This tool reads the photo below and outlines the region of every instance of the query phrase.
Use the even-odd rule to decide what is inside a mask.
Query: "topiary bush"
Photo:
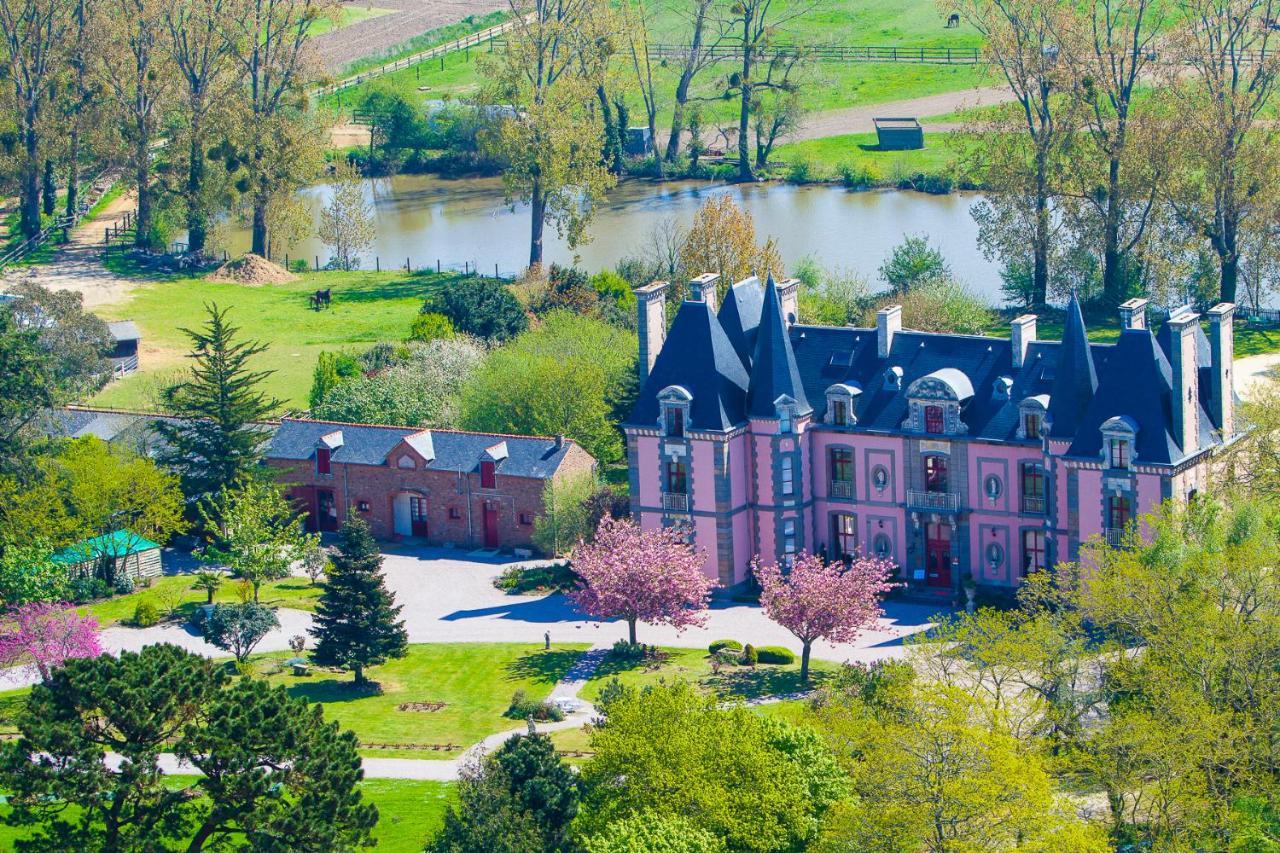
[[[778,646],[766,646],[755,650],[759,664],[771,664],[788,665],[794,663],[797,658],[796,654],[787,648]]]
[[[159,613],[156,605],[149,600],[142,600],[136,605],[133,620],[134,624],[139,627],[150,627],[156,625],[159,621]]]
[[[758,652],[752,644],[748,643],[742,650],[741,659],[741,663],[746,666],[755,666],[758,662]]]
[[[709,654],[714,654],[722,650],[727,650],[737,652],[743,651],[743,645],[738,641],[731,639],[721,639],[712,642],[708,648]]]

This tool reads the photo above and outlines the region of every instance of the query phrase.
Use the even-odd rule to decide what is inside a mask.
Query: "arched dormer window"
[[[1040,440],[1045,432],[1047,414],[1050,400],[1049,396],[1044,394],[1024,398],[1019,405],[1019,421],[1017,436],[1018,440]]]
[[[838,383],[829,387],[826,392],[827,405],[826,418],[826,423],[833,426],[851,426],[857,424],[856,409],[856,404],[858,397],[861,393],[861,388],[852,384]]]
[[[789,434],[795,431],[796,407],[796,400],[785,394],[778,397],[774,402],[776,412],[779,423],[779,434]]]
[[[689,418],[692,396],[684,387],[676,385],[665,387],[658,395],[660,410],[660,420],[659,427],[665,436],[676,438],[683,438],[690,425]]]
[[[967,432],[967,426],[961,419],[960,415],[963,408],[974,396],[972,384],[964,373],[954,368],[944,368],[933,372],[914,381],[907,390],[908,402],[908,416],[903,425],[904,429],[916,432],[940,435],[955,435]]]
[[[1103,438],[1103,461],[1108,468],[1118,470],[1128,470],[1134,461],[1134,447],[1138,426],[1132,418],[1124,415],[1109,418],[1100,428]]]
[[[901,390],[903,375],[903,369],[897,365],[887,368],[884,375],[885,379],[885,387],[890,390]]]
[[[999,376],[993,383],[993,395],[998,399],[1002,399],[1006,400],[1010,398],[1013,386],[1013,379],[1007,376]]]

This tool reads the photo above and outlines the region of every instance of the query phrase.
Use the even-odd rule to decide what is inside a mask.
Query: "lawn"
[[[926,134],[924,149],[908,151],[888,151],[879,149],[876,133],[865,133],[844,135],[784,144],[777,148],[773,159],[792,167],[793,177],[798,164],[806,165],[811,180],[839,180],[843,166],[868,176],[875,185],[896,186],[900,181],[917,174],[955,177],[960,134],[937,132]]]
[[[1246,322],[1237,322],[1234,328],[1234,354],[1237,358],[1280,351],[1280,328]],[[1089,340],[1099,343],[1112,343],[1118,339],[1121,331],[1119,319],[1113,311],[1103,315],[1092,314],[1084,319]],[[1037,338],[1041,340],[1061,340],[1063,329],[1062,312],[1058,311],[1048,316],[1039,316],[1037,322]],[[989,330],[988,334],[999,337],[1007,337],[1010,333],[1009,323],[1001,321]],[[1202,326],[1207,336],[1209,330],[1207,319],[1202,319]],[[1157,329],[1162,321],[1154,321],[1152,328]]]
[[[544,652],[540,645],[466,643],[411,645],[407,657],[367,670],[368,677],[382,686],[381,695],[363,695],[351,689],[351,674],[314,670],[307,676],[294,676],[291,670],[272,673],[272,664],[292,656],[290,652],[272,653],[257,659],[260,672],[272,683],[285,685],[291,694],[324,704],[326,716],[353,730],[361,740],[362,754],[404,758],[452,758],[490,734],[523,725],[520,721],[503,717],[515,690],[524,690],[528,697],[543,700],[585,650],[586,645],[563,645]]]
[[[446,807],[452,802],[455,790],[452,783],[411,780],[380,780],[360,782],[360,788],[365,798],[377,806],[380,820],[372,832],[378,849],[400,853],[422,850],[428,840],[435,836],[442,824]],[[13,850],[18,840],[29,837],[30,829],[0,825],[0,847]],[[190,784],[190,777],[171,777],[176,784]]]
[[[508,11],[496,11],[480,16],[470,15],[455,23],[433,29],[379,52],[362,57],[344,66],[337,76],[342,77],[354,76],[362,71],[378,67],[427,50],[438,45],[457,40],[473,33],[499,25],[511,16]]]
[[[625,685],[639,688],[663,681],[686,680],[726,700],[748,700],[793,693],[805,689],[799,678],[799,663],[788,665],[761,664],[754,667],[731,666],[723,668],[719,674],[713,673],[706,649],[670,648],[662,647],[659,652],[667,656],[660,661],[626,662],[607,657],[579,694],[588,701],[594,701],[605,684],[616,677]],[[839,668],[839,664],[824,661],[810,660],[811,687],[815,686]]]
[[[172,605],[177,616],[183,619],[190,617],[198,606],[206,602],[207,593],[201,590],[193,590],[194,575],[171,575],[155,579],[149,587],[139,588],[131,593],[84,606],[81,610],[95,617],[102,627],[131,620],[138,604],[145,600],[151,601],[163,615]],[[311,584],[308,578],[290,577],[264,583],[260,590],[260,603],[271,608],[283,607],[313,611],[323,587]],[[240,601],[239,582],[227,577],[215,595],[215,602],[231,603]]]
[[[184,364],[191,343],[181,329],[201,326],[209,303],[228,309],[231,322],[240,328],[240,338],[260,341],[269,347],[253,361],[253,369],[272,371],[263,384],[263,390],[280,401],[277,412],[307,407],[314,366],[321,350],[362,349],[378,341],[402,341],[427,295],[461,280],[462,274],[450,274],[358,271],[306,273],[287,285],[248,286],[195,278],[171,277],[141,281],[129,298],[100,310],[106,320],[132,319],[142,331],[141,370],[125,379],[111,383],[91,401],[95,404],[134,409],[155,409],[157,389],[171,380]],[[323,287],[333,289],[332,308],[318,312],[309,309],[308,295]]]

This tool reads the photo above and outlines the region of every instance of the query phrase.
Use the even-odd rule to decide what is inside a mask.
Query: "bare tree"
[[[725,30],[710,14],[718,0],[674,0],[671,6],[672,11],[688,21],[688,41],[683,52],[679,78],[676,86],[671,128],[665,154],[665,161],[673,162],[679,154],[681,137],[686,128],[685,106],[691,98],[690,91],[695,79],[715,61],[716,49],[724,39]]]
[[[1280,14],[1280,0],[1184,0],[1180,10],[1185,23],[1172,45],[1179,63],[1169,63],[1169,86],[1179,100],[1177,112],[1179,168],[1169,184],[1169,198],[1180,216],[1207,240],[1218,259],[1220,283],[1219,298],[1227,302],[1236,300],[1240,268],[1242,232],[1255,225],[1254,220],[1271,205],[1280,171],[1276,128],[1259,118],[1274,95],[1280,62],[1273,22]],[[1191,74],[1179,74],[1179,66],[1190,67]]]
[[[332,263],[341,270],[348,271],[358,268],[360,254],[368,249],[376,235],[372,209],[365,198],[363,185],[357,172],[350,165],[342,164],[336,168],[333,184],[333,194],[329,204],[321,211],[319,237],[332,250]]]
[[[631,0],[624,3],[622,9],[622,28],[627,44],[631,65],[644,106],[650,142],[654,149],[658,177],[662,178],[663,158],[657,155],[657,120],[658,104],[653,63],[650,54],[649,21],[652,13],[645,0]]]
[[[0,0],[0,32],[4,45],[0,61],[13,95],[14,116],[20,144],[19,169],[20,229],[24,235],[34,235],[41,229],[41,191],[40,170],[43,159],[42,140],[47,110],[60,82],[59,75],[66,35],[73,22],[75,4],[69,0]]]
[[[756,152],[755,169],[764,169],[775,145],[781,137],[798,129],[806,112],[800,93],[802,73],[807,66],[805,55],[801,50],[778,52],[768,63],[763,85],[755,87],[761,91],[754,109],[753,127]]]

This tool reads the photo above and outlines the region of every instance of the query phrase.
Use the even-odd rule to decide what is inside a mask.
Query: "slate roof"
[[[677,385],[686,389],[693,397],[689,418],[689,427],[702,430],[727,430],[742,422],[749,378],[745,367],[716,316],[705,302],[687,300],[682,303],[664,344],[642,389],[628,422],[645,426],[656,426],[660,413],[658,394],[668,386]]]
[[[793,380],[784,356],[788,348],[793,356],[798,387],[819,421],[825,417],[827,388],[842,383],[861,389],[854,402],[858,430],[900,433],[908,412],[907,390],[918,379],[938,372],[963,374],[974,392],[960,412],[970,439],[1016,442],[1021,402],[1033,397],[1048,401],[1053,437],[1069,441],[1068,456],[1098,458],[1102,450],[1100,425],[1111,417],[1126,415],[1139,425],[1135,458],[1142,463],[1176,463],[1186,456],[1172,435],[1171,382],[1167,331],[1126,330],[1115,344],[1090,343],[1079,306],[1072,300],[1061,341],[1031,341],[1021,368],[1014,370],[1011,339],[903,330],[895,333],[888,358],[878,357],[876,329],[794,325],[788,331],[786,348],[769,333],[771,300],[766,298],[753,360],[740,370],[738,360],[726,358],[728,334],[709,320],[705,304],[684,302],[628,423],[651,428],[659,420],[657,394],[668,385],[682,385],[693,395],[690,425],[696,429],[727,430],[744,424],[758,402],[767,399],[770,417],[776,390]],[[1210,347],[1207,337],[1197,329],[1201,409],[1199,450],[1222,442],[1210,414]],[[902,370],[901,388],[891,387],[885,376],[891,367]],[[1007,397],[997,389],[1003,377],[1012,381]],[[723,376],[715,376],[716,364],[728,365]],[[744,384],[752,388],[749,400],[739,393]]]
[[[754,353],[751,362],[747,412],[748,416],[770,418],[777,416],[776,400],[785,395],[796,401],[796,415],[803,415],[812,411],[805,393],[788,333],[775,281],[771,273],[765,286],[764,301]]]
[[[497,471],[508,476],[548,479],[555,474],[566,455],[572,442],[567,439],[557,445],[556,438],[509,436],[432,429],[430,443],[435,456],[424,469],[469,473],[477,471],[481,459],[487,449],[505,441],[508,457],[498,463]],[[284,418],[267,447],[266,458],[278,460],[304,460],[312,458],[317,444],[322,437],[338,429],[342,431],[343,445],[331,453],[333,463],[385,465],[390,452],[408,437],[420,435],[421,428],[354,424]]]
[[[764,303],[764,294],[757,276],[752,276],[729,286],[723,303],[718,312],[717,317],[744,365],[749,365],[756,345],[756,338]]]
[[[136,324],[132,321],[125,321],[107,322],[108,330],[114,340],[118,342],[122,341],[141,340],[141,334]]]

